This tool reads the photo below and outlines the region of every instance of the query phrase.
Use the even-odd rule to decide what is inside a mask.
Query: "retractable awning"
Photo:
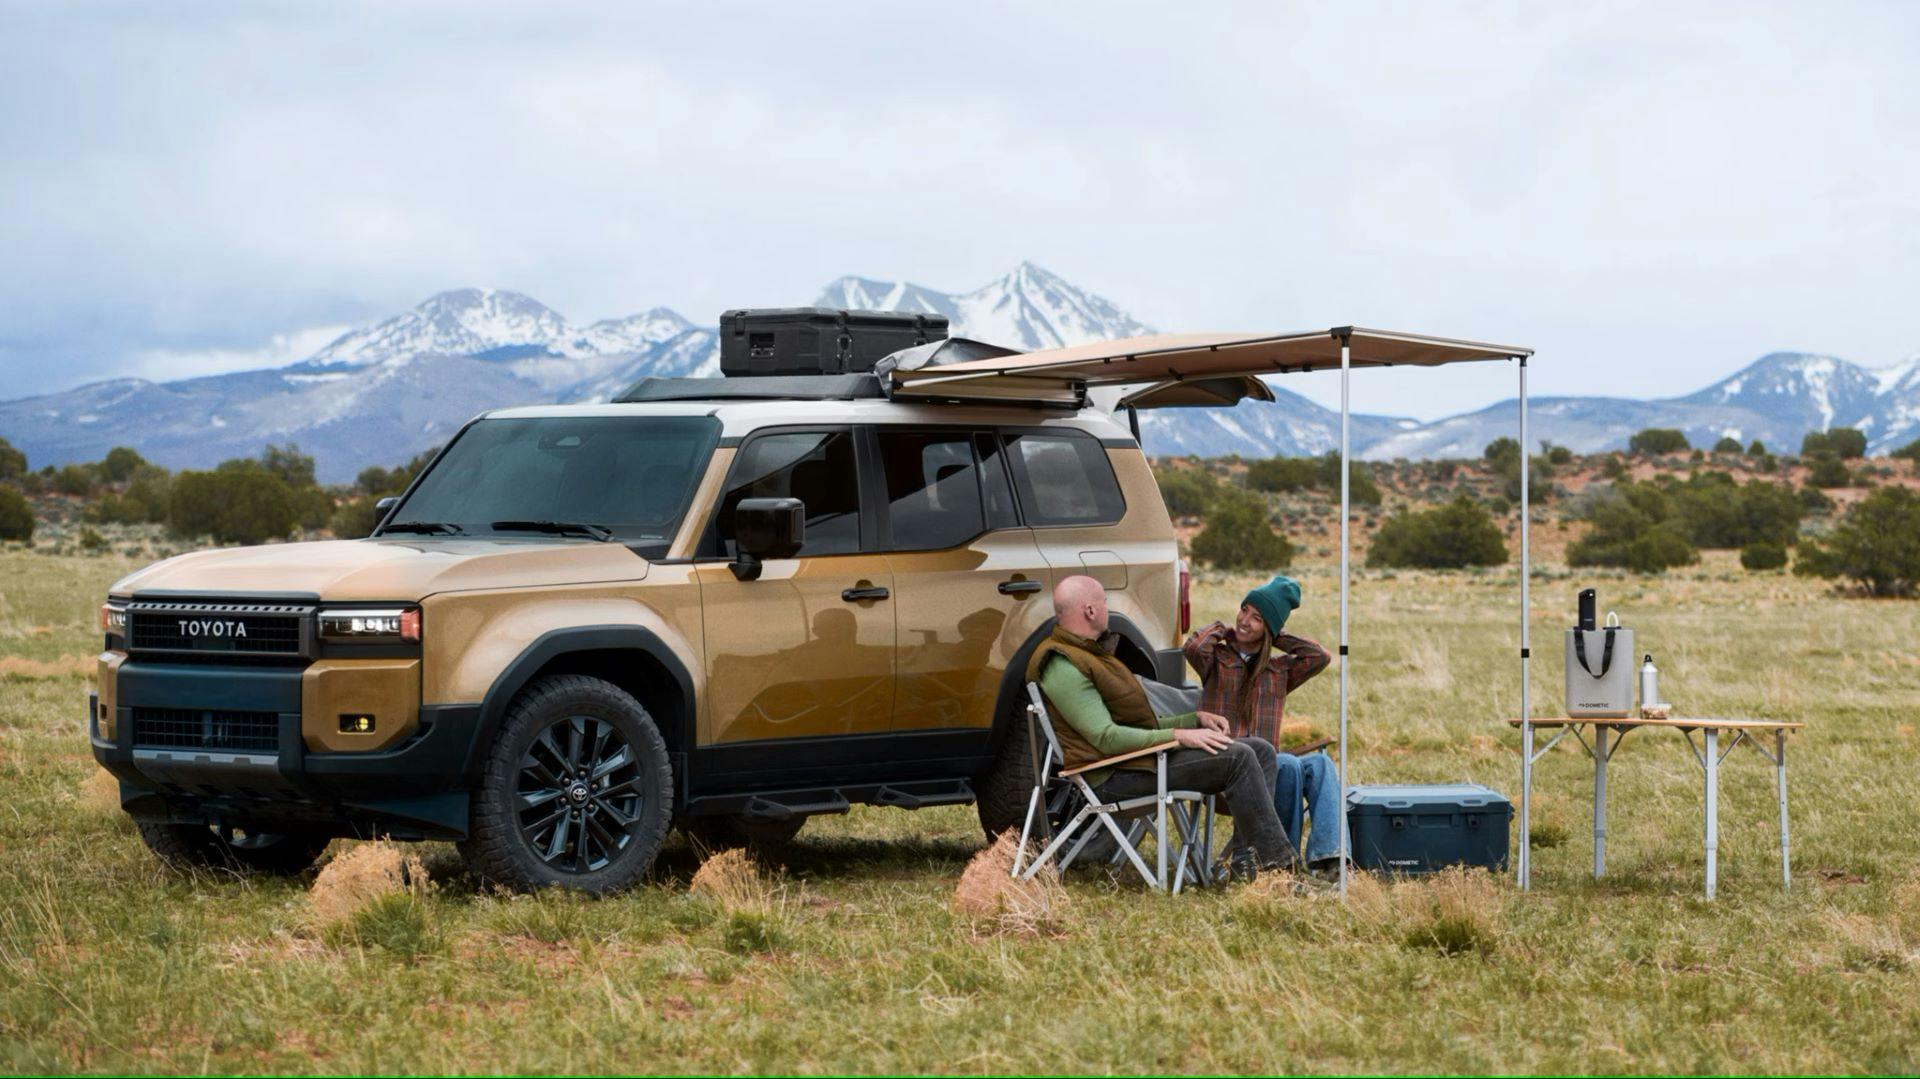
[[[1355,327],[1338,327],[1305,333],[1204,333],[1152,335],[908,369],[895,368],[888,373],[892,397],[1028,401],[1067,405],[1082,401],[1085,389],[1105,385],[1178,383],[1193,380],[1223,379],[1340,368],[1344,345],[1351,366],[1433,366],[1461,362],[1521,358],[1531,355],[1529,348]]]

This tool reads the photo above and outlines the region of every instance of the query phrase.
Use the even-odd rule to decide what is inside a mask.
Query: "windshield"
[[[583,416],[488,419],[471,424],[439,457],[381,531],[449,535],[578,535],[590,539],[602,528],[620,542],[662,553],[676,532],[694,488],[718,439],[719,422],[704,416]],[[556,525],[590,526],[578,531]]]

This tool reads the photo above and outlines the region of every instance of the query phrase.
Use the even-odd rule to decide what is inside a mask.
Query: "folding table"
[[[1714,899],[1717,883],[1718,801],[1718,766],[1742,741],[1752,746],[1775,765],[1781,865],[1783,887],[1790,887],[1790,858],[1785,746],[1787,733],[1804,728],[1803,723],[1747,719],[1672,717],[1663,719],[1564,717],[1510,719],[1508,724],[1522,729],[1522,805],[1530,803],[1533,765],[1571,732],[1594,762],[1593,838],[1593,875],[1597,880],[1604,874],[1607,764],[1623,738],[1633,730],[1666,728],[1681,731],[1704,775],[1705,896]],[[1530,878],[1530,835],[1523,825],[1519,839],[1519,871],[1523,887]],[[1533,737],[1534,728],[1559,728],[1558,732],[1536,751]],[[1722,732],[1732,732],[1732,739],[1722,748],[1718,742]],[[1592,727],[1593,741],[1589,745],[1583,732],[1584,727]],[[1769,750],[1761,739],[1770,734],[1774,749]],[[1701,731],[1702,743],[1694,742],[1695,730]]]

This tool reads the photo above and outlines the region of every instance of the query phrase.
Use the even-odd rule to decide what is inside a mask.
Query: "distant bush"
[[[1390,567],[1431,568],[1445,569],[1505,564],[1509,555],[1500,529],[1487,510],[1462,493],[1446,506],[1418,512],[1399,511],[1387,519],[1376,532],[1369,553],[1369,563]]]
[[[1606,478],[1616,480],[1625,476],[1628,470],[1623,459],[1617,454],[1609,455],[1602,468],[1602,473]]]
[[[1518,502],[1520,495],[1520,446],[1514,438],[1502,437],[1488,443],[1482,454],[1503,481],[1503,493],[1510,502]],[[1552,473],[1551,452],[1549,448],[1547,458],[1535,457],[1529,461],[1529,501],[1546,502],[1553,498],[1555,490],[1550,478]],[[1570,450],[1566,459],[1570,461]]]
[[[1767,449],[1762,440],[1755,438],[1748,446],[1746,451],[1749,456],[1760,456],[1767,455]]]
[[[1807,515],[1814,516],[1825,516],[1831,514],[1835,507],[1834,501],[1823,492],[1816,488],[1809,486],[1801,488],[1796,494]]]
[[[1247,486],[1254,490],[1278,493],[1284,493],[1308,489],[1320,490],[1337,497],[1340,481],[1339,457],[1336,451],[1318,457],[1310,458],[1276,457],[1249,463],[1246,475]],[[1369,469],[1356,460],[1350,463],[1349,498],[1357,506],[1379,506],[1383,497]]]
[[[260,462],[263,468],[291,488],[312,487],[315,483],[315,462],[313,456],[300,453],[298,444],[290,443],[284,446],[270,444],[262,451]]]
[[[1902,486],[1880,487],[1850,509],[1843,520],[1825,540],[1803,542],[1793,570],[1798,575],[1851,579],[1870,595],[1881,597],[1912,597],[1920,580],[1920,496]]]
[[[1755,542],[1767,542],[1783,546],[1791,544],[1797,536],[1804,508],[1790,489],[1769,482],[1755,481],[1740,485],[1727,472],[1701,472],[1670,489],[1672,512],[1692,542],[1702,548],[1739,548]]]
[[[1675,517],[1673,498],[1653,483],[1623,484],[1590,500],[1585,515],[1590,524],[1589,531],[1567,549],[1569,566],[1617,566],[1644,573],[1656,573],[1673,566],[1689,564],[1698,560],[1698,554],[1684,527]]]
[[[1822,432],[1810,432],[1803,437],[1800,453],[1804,458],[1823,453],[1830,453],[1846,460],[1865,456],[1867,441],[1864,433],[1855,428],[1839,427]]]
[[[1920,439],[1917,439],[1890,453],[1891,457],[1904,459],[1920,463]],[[0,475],[4,473],[4,467],[0,465]]]
[[[1520,456],[1520,446],[1514,438],[1503,436],[1492,441],[1483,450],[1483,458],[1498,471],[1503,472],[1516,467]]]
[[[279,477],[257,467],[224,469],[211,472],[186,471],[174,476],[170,494],[169,527],[182,536],[210,536],[218,542],[254,544],[291,534],[298,520],[292,492]]]
[[[1629,440],[1629,451],[1638,454],[1663,454],[1679,452],[1691,449],[1690,444],[1683,431],[1675,429],[1648,428],[1635,433]]]
[[[1567,446],[1549,445],[1545,448],[1545,455],[1548,462],[1552,465],[1557,467],[1567,465],[1573,461],[1573,453]]]
[[[147,464],[144,458],[130,447],[118,446],[108,451],[100,465],[100,470],[107,480],[116,483],[122,483],[131,478],[135,471]]]
[[[1838,488],[1850,486],[1853,482],[1852,473],[1837,454],[1831,451],[1819,451],[1811,457],[1809,464],[1808,483],[1818,488]]]
[[[79,464],[67,464],[52,474],[51,485],[54,490],[62,494],[83,497],[92,493],[97,481],[96,473],[87,466]]]
[[[1754,465],[1757,470],[1764,473],[1772,473],[1777,470],[1778,462],[1774,455],[1763,451],[1754,458]]]
[[[16,482],[29,473],[28,461],[25,455],[4,438],[0,438],[0,482]]]
[[[1743,568],[1752,571],[1763,571],[1779,569],[1787,564],[1787,549],[1783,545],[1768,541],[1756,541],[1741,548],[1740,561]]]
[[[1266,506],[1256,499],[1242,495],[1221,497],[1209,514],[1207,524],[1193,540],[1192,551],[1195,558],[1222,569],[1275,569],[1289,565],[1294,553],[1292,544],[1284,537],[1274,532],[1270,526]]]
[[[35,523],[31,507],[24,495],[12,488],[0,487],[0,540],[30,542],[34,531]]]
[[[1202,517],[1220,493],[1219,485],[1203,470],[1195,468],[1155,468],[1154,475],[1169,513],[1177,517]]]
[[[1713,447],[1713,452],[1717,454],[1736,454],[1742,452],[1741,442],[1730,436],[1722,436]]]

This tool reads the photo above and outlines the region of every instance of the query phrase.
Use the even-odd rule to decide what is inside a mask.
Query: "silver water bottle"
[[[1651,654],[1645,654],[1639,675],[1640,702],[1643,709],[1653,708],[1661,703],[1657,686],[1658,671],[1653,662]]]

